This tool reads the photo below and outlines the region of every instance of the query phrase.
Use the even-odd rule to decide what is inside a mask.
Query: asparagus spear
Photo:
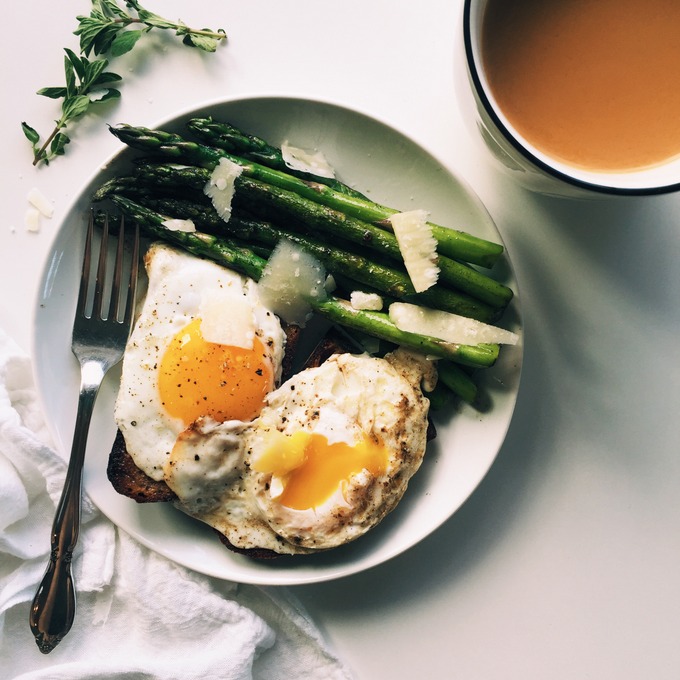
[[[499,346],[486,344],[472,346],[449,343],[433,338],[399,330],[384,312],[370,312],[354,309],[344,300],[330,296],[324,300],[309,300],[310,304],[315,311],[329,320],[344,326],[368,333],[376,337],[469,366],[483,368],[493,365],[498,357]],[[163,224],[166,217],[120,195],[114,195],[110,198],[125,214],[135,221],[146,235],[168,241],[200,257],[205,257],[242,272],[258,281],[267,261],[232,241],[201,232],[170,231]]]
[[[441,346],[446,344],[435,338],[402,331],[393,324],[386,313],[382,312],[354,309],[348,301],[330,297],[326,300],[314,303],[314,310],[330,320],[349,328],[367,333],[384,340],[416,349],[424,353],[453,360],[457,363],[477,368],[488,368],[494,364],[499,355],[499,346],[490,344],[478,345],[448,345],[448,349]],[[447,352],[453,350],[453,355]]]
[[[233,155],[225,151],[187,140],[173,133],[122,124],[109,129],[115,136],[131,147],[144,150],[175,161],[213,169],[222,156],[241,166],[245,175],[297,193],[311,200],[339,210],[357,218],[389,230],[389,217],[399,211],[370,201],[338,192],[327,186],[314,182],[305,181],[291,175]],[[485,267],[491,267],[497,262],[503,251],[503,246],[474,236],[465,232],[451,229],[430,223],[441,254]]]
[[[168,214],[181,219],[191,219],[204,230],[226,234],[243,241],[253,242],[273,248],[281,239],[286,238],[296,243],[319,259],[330,273],[338,273],[360,283],[365,283],[393,297],[487,321],[493,320],[497,313],[493,308],[470,297],[442,287],[435,286],[425,292],[416,294],[408,275],[403,271],[373,262],[355,253],[332,246],[307,236],[268,223],[233,214],[228,222],[222,221],[211,207],[205,207],[175,199],[155,204],[160,208],[167,209]]]
[[[287,216],[299,221],[318,232],[327,233],[350,241],[375,252],[401,262],[403,258],[397,239],[392,233],[327,206],[310,201],[293,192],[246,177],[240,177],[236,182],[237,197],[239,201],[247,199],[249,208],[256,212],[259,206],[271,207]],[[439,280],[484,302],[500,309],[505,308],[512,298],[513,294],[512,290],[487,275],[441,254],[437,259],[440,272]]]
[[[439,411],[446,407],[451,401],[453,394],[448,388],[447,386],[438,381],[433,390],[429,392],[424,392],[424,396],[428,397],[429,403],[429,408],[431,412]]]
[[[290,174],[304,180],[310,180],[329,186],[339,192],[365,199],[364,195],[354,189],[334,178],[320,176],[313,173],[296,170],[289,167],[284,160],[281,149],[273,146],[261,138],[245,133],[229,123],[216,121],[211,118],[194,118],[187,123],[187,127],[201,141],[209,146],[213,146],[255,162]]]
[[[197,195],[203,193],[203,188],[210,175],[210,171],[200,167],[171,164],[159,164],[143,160],[136,167],[133,176],[114,176],[99,186],[91,197],[94,202],[102,201],[110,195],[116,193],[134,192],[138,195],[169,192],[173,195]]]
[[[496,310],[466,295],[439,286],[435,286],[417,295],[407,274],[400,270],[370,261],[359,255],[321,242],[313,238],[292,231],[288,231],[265,222],[247,219],[234,214],[226,227],[233,234],[245,239],[253,239],[273,246],[283,238],[287,238],[312,254],[323,263],[330,273],[338,273],[360,283],[369,285],[390,296],[477,319],[481,317],[489,322],[497,317]]]
[[[191,252],[196,255],[206,257],[218,262],[224,266],[234,269],[257,281],[260,277],[267,260],[241,244],[236,239],[220,238],[198,232],[187,232],[171,230],[163,224],[170,218],[155,212],[132,200],[117,194],[111,196],[111,201],[138,224],[141,231],[150,237],[164,240]]]
[[[243,176],[236,179],[236,200],[256,214],[270,214],[272,210],[305,225],[310,229],[344,239],[402,263],[403,258],[395,236],[391,233],[338,211],[304,198],[293,192]],[[440,281],[489,305],[500,312],[506,307],[513,295],[512,290],[483,273],[445,256],[439,256]],[[101,188],[95,195],[103,197],[108,191],[123,190],[129,185],[152,185],[167,189],[200,192],[209,178],[210,171],[200,167],[176,165],[142,164],[137,171],[138,182],[123,178],[119,180],[115,178]]]
[[[438,384],[444,385],[462,399],[468,403],[473,404],[476,400],[478,391],[477,386],[470,376],[459,366],[449,361],[442,360],[438,362],[437,368],[438,372]]]

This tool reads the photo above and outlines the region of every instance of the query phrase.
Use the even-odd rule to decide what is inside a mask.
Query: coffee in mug
[[[655,191],[680,181],[680,2],[675,0],[468,0],[465,10],[466,52],[474,86],[487,115],[510,144],[538,167],[571,182],[606,190]]]

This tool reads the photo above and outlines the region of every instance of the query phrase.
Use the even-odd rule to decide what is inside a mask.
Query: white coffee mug
[[[554,158],[539,149],[518,132],[501,109],[489,85],[481,53],[483,19],[488,0],[465,0],[463,10],[463,37],[468,80],[474,95],[478,119],[477,123],[488,146],[505,167],[516,175],[522,183],[542,193],[554,193],[564,195],[580,195],[584,192],[602,192],[610,194],[637,195],[666,193],[680,189],[680,158],[675,158],[659,164],[641,169],[617,171],[594,171],[569,165]]]

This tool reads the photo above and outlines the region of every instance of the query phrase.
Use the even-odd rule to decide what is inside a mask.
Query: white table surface
[[[539,197],[517,186],[497,169],[473,128],[463,123],[454,76],[460,65],[460,1],[396,2],[392,0],[260,0],[256,2],[149,0],[148,8],[191,25],[226,28],[230,44],[209,57],[158,41],[111,67],[126,77],[120,104],[82,120],[65,157],[46,168],[32,169],[29,148],[19,128],[22,119],[45,132],[57,114],[56,103],[34,94],[39,87],[63,84],[62,47],[77,49],[75,15],[89,12],[87,0],[28,1],[8,7],[0,55],[3,100],[0,129],[3,167],[0,188],[0,326],[30,351],[31,319],[39,273],[60,220],[83,183],[118,146],[103,122],[126,122],[149,125],[195,103],[223,96],[270,93],[312,96],[359,108],[394,124],[467,178],[486,204],[503,235],[518,276],[525,321],[525,362],[517,409],[505,443],[487,478],[458,513],[430,538],[387,564],[339,581],[295,588],[297,594],[360,679],[457,678],[468,680],[523,679],[677,679],[680,675],[680,439],[677,413],[680,402],[680,197],[564,199]],[[24,223],[28,192],[34,185],[55,203],[55,215],[36,233],[27,233]]]

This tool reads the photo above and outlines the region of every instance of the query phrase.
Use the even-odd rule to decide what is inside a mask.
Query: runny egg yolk
[[[291,509],[304,510],[320,506],[334,494],[340,485],[348,481],[351,476],[367,469],[374,477],[386,473],[389,453],[383,444],[365,436],[353,446],[343,442],[330,444],[324,435],[300,431],[291,436],[283,435],[275,436],[264,451],[253,464],[254,469],[263,473],[269,473],[281,480],[283,489],[276,501]]]
[[[206,341],[201,333],[200,318],[196,318],[174,336],[161,361],[158,378],[159,391],[164,408],[171,416],[180,418],[187,426],[201,416],[208,416],[219,422],[234,419],[249,421],[260,413],[266,394],[274,388],[273,370],[261,341],[255,336],[252,349],[219,344]]]

